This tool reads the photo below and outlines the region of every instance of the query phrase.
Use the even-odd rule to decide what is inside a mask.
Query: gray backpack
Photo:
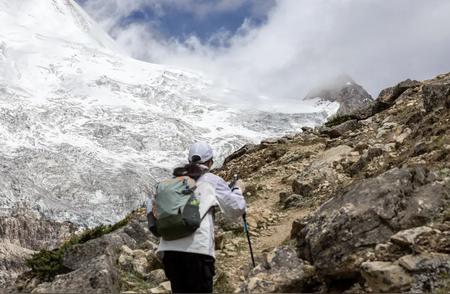
[[[187,176],[177,177],[161,182],[157,185],[156,192],[153,199],[153,212],[149,217],[149,228],[153,234],[168,241],[182,238],[190,235],[196,231],[204,217],[200,217],[200,201],[195,193],[196,185],[195,180]]]

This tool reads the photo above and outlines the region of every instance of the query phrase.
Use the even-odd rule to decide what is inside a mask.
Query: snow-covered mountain
[[[304,99],[307,101],[311,99],[315,100],[318,98],[325,102],[336,102],[340,105],[336,115],[347,115],[356,111],[367,107],[373,103],[373,99],[369,93],[360,85],[355,82],[350,76],[343,74],[320,84],[311,90]]]
[[[219,87],[199,73],[134,60],[121,52],[110,37],[100,29],[73,0],[0,0],[0,213],[7,214],[16,207],[29,206],[54,220],[70,220],[76,223],[90,225],[115,221],[140,204],[148,191],[158,179],[167,175],[169,169],[185,160],[187,147],[195,140],[206,140],[211,142],[220,158],[246,143],[298,131],[301,126],[319,124],[337,109],[337,103],[329,103],[304,114],[289,114],[233,109],[217,102],[221,98],[237,92]]]

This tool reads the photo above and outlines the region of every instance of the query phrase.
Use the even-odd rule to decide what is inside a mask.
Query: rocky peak
[[[338,115],[345,115],[370,105],[373,101],[371,96],[362,86],[358,84],[348,75],[341,75],[324,83],[314,88],[308,93],[304,99],[310,99],[319,98],[326,101],[334,102],[338,102],[340,106],[337,112]]]

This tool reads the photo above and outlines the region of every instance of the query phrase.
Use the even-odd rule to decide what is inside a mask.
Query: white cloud
[[[133,10],[150,4],[164,14],[168,6],[162,6],[162,1],[126,1],[129,6],[122,5],[123,1],[107,1],[110,5],[100,5],[104,0],[89,0],[86,7],[89,12],[96,11],[94,18],[98,19],[134,57],[154,62],[171,64],[200,70],[234,87],[256,94],[261,94],[281,100],[301,98],[313,84],[327,77],[344,72],[349,74],[376,96],[381,89],[406,78],[424,79],[450,70],[450,0],[398,0],[394,1],[378,0],[278,0],[276,6],[270,11],[267,24],[255,28],[248,22],[244,23],[239,33],[232,37],[223,31],[219,32],[208,41],[204,42],[193,36],[184,41],[163,38],[158,32],[156,25],[132,24],[126,27],[114,26],[119,19]],[[202,1],[188,0],[184,1],[166,0],[164,5],[169,3],[204,16],[211,12],[238,9],[244,0],[221,0],[207,5]],[[218,48],[212,43],[229,45]]]

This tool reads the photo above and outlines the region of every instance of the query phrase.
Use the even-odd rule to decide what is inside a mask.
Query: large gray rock
[[[315,289],[319,284],[316,276],[314,267],[302,260],[297,258],[295,250],[286,246],[282,246],[275,249],[264,256],[265,258],[263,263],[256,266],[249,274],[248,278],[241,287],[240,292],[265,293],[282,293],[293,292],[297,293],[302,292],[309,292]]]
[[[439,107],[443,107],[450,108],[450,84],[446,84],[438,85],[427,85],[423,87],[423,99],[424,107],[427,112],[430,112],[435,109]]]
[[[371,289],[376,292],[402,292],[410,289],[413,279],[402,267],[395,263],[387,262],[380,262],[366,262],[361,265],[362,274]]]
[[[160,265],[152,251],[153,246],[149,246],[148,243],[153,244],[155,240],[148,231],[145,230],[146,225],[145,218],[135,217],[125,226],[110,233],[83,243],[74,245],[65,250],[62,263],[67,270],[65,274],[57,275],[54,280],[47,282],[39,281],[37,284],[33,279],[29,280],[20,280],[17,285],[23,291],[30,291],[40,293],[62,293],[66,292],[89,293],[115,293],[121,291],[122,271],[125,270],[133,272],[143,276]],[[129,251],[130,260],[123,261],[120,257]],[[139,248],[150,247],[151,249],[141,249]]]
[[[68,222],[60,223],[45,219],[37,213],[31,211],[23,207],[18,207],[11,216],[0,216],[0,288],[12,285],[17,277],[28,269],[25,264],[25,260],[30,257],[35,250],[48,249],[53,249],[70,236],[78,227]]]
[[[116,293],[120,291],[119,276],[117,269],[114,265],[115,263],[113,256],[101,255],[90,260],[89,264],[84,264],[78,269],[67,274],[57,276],[54,281],[38,285],[32,292],[35,293],[98,293]]]
[[[25,264],[25,260],[31,256],[35,252],[4,240],[0,240],[0,289],[11,285],[18,275],[28,270]]]
[[[390,105],[407,90],[421,85],[422,83],[418,81],[414,80],[407,79],[407,80],[401,82],[395,86],[393,87],[387,88],[381,91],[378,98],[377,99],[378,102],[384,103]]]
[[[337,138],[343,135],[347,132],[352,131],[357,129],[362,125],[356,120],[350,120],[333,127],[324,127],[321,129],[321,133],[327,135],[331,138]]]
[[[298,250],[300,257],[309,261],[315,266],[322,275],[332,278],[351,278],[359,275],[358,269],[362,261],[367,260],[368,255],[375,245],[388,241],[393,234],[401,230],[423,225],[432,219],[442,208],[449,201],[450,195],[448,183],[445,184],[433,181],[433,175],[420,168],[414,169],[399,169],[395,168],[375,178],[367,179],[349,187],[346,193],[339,195],[323,205],[305,222],[297,229]]]

